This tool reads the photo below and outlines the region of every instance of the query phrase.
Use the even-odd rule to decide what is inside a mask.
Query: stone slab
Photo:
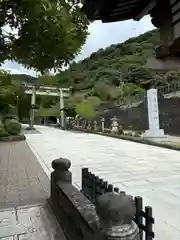
[[[65,240],[64,234],[55,219],[53,214],[47,205],[34,205],[30,206],[25,206],[12,209],[4,209],[0,210],[0,239],[7,240],[51,240],[58,239]]]

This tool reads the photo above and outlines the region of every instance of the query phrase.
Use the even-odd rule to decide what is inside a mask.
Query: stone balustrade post
[[[58,198],[57,193],[57,182],[61,181],[63,182],[72,183],[72,175],[69,169],[71,165],[71,164],[70,160],[64,158],[61,158],[53,160],[52,164],[52,168],[55,170],[51,173],[51,191],[50,200],[52,205],[55,206],[56,206]]]
[[[94,127],[94,131],[97,131],[97,121],[95,119],[93,123]]]
[[[84,118],[82,121],[82,128],[85,129],[86,127],[86,120]]]
[[[112,126],[111,131],[111,133],[117,133],[115,134],[119,133],[119,127],[118,120],[116,116],[115,116],[111,119],[112,121],[111,128]]]
[[[88,121],[87,129],[90,130],[92,129],[92,126],[91,121]]]
[[[78,119],[77,118],[76,123],[76,124],[79,129],[80,125],[80,120]]]
[[[133,220],[136,210],[135,204],[132,197],[128,195],[127,195],[123,192],[119,193],[108,193],[104,194],[99,197],[98,198],[96,204],[96,211],[98,215],[99,219],[100,226],[100,230],[102,234],[102,239],[105,240],[124,240],[122,239],[131,240],[138,240],[140,239],[139,234],[139,228],[137,225]]]
[[[103,117],[101,120],[101,131],[104,132],[105,128],[105,119]]]

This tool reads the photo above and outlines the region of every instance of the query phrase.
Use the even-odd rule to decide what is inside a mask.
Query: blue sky
[[[151,17],[147,16],[142,19],[142,20],[138,22],[130,20],[128,21],[112,23],[102,23],[99,21],[94,22],[89,25],[89,32],[90,34],[87,39],[86,42],[82,48],[82,49],[81,53],[77,56],[75,60],[78,61],[83,59],[87,57],[93,52],[97,51],[100,48],[104,48],[109,46],[112,44],[120,43],[132,37],[138,36],[138,35],[146,32],[147,31],[154,29],[154,27],[151,23],[150,18]],[[11,73],[26,74],[28,74],[34,76],[36,75],[36,72],[26,69],[21,65],[20,65],[15,62],[10,62],[10,61],[3,64],[2,68],[11,71]]]

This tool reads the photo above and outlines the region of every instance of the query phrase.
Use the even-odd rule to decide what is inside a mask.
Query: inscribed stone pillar
[[[165,138],[164,131],[163,129],[160,129],[159,122],[159,113],[158,104],[157,89],[151,89],[147,91],[147,95],[148,109],[148,114],[149,130],[146,130],[144,136],[144,138]]]

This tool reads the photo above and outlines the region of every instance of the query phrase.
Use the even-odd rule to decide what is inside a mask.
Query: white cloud
[[[90,34],[87,39],[85,44],[82,48],[82,50],[80,54],[76,59],[78,61],[90,56],[91,53],[96,51],[101,48],[105,48],[111,45],[111,44],[115,44],[123,42],[128,39],[132,37],[135,37],[150,30],[154,29],[154,27],[151,23],[150,18],[151,17],[147,16],[142,19],[142,20],[138,22],[131,20],[126,21],[122,22],[108,23],[102,23],[99,21],[97,21],[93,23],[89,26],[89,30]]]
[[[6,61],[2,66],[1,68],[5,69],[9,71],[13,74],[26,74],[34,76],[36,76],[36,72],[35,71],[24,68],[22,65],[15,63],[17,62],[10,61]]]
[[[147,31],[154,29],[154,27],[151,23],[150,18],[149,16],[145,16],[141,21],[137,22],[131,20],[122,22],[108,23],[102,23],[99,21],[94,22],[90,24],[89,28],[89,32],[90,34],[87,39],[86,42],[82,48],[82,49],[81,53],[77,56],[75,60],[78,61],[90,56],[91,53],[96,51],[101,48],[105,48],[111,45],[112,44],[120,43],[132,37],[138,36],[138,35],[146,32]],[[3,64],[2,68],[9,70],[13,73],[30,74],[28,75],[36,76],[36,72],[32,70],[25,69],[23,66],[18,64],[14,62],[5,62],[7,63]]]

